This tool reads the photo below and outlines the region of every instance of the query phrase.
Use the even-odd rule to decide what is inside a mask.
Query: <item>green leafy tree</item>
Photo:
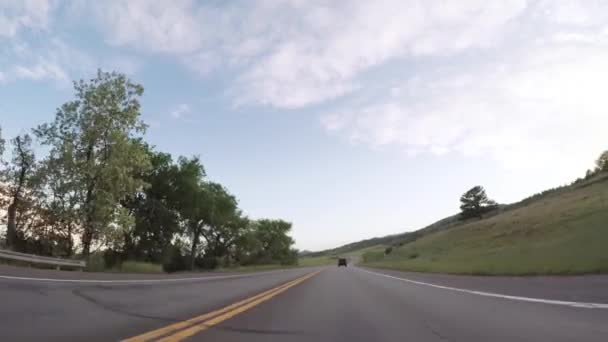
[[[460,218],[465,219],[475,217],[481,218],[483,214],[487,212],[497,208],[497,203],[494,201],[488,198],[484,188],[481,186],[475,186],[469,190],[462,195],[460,199],[461,205],[460,204],[461,213]]]
[[[215,267],[219,263],[220,259],[224,259],[224,266],[228,266],[229,262],[229,252],[247,226],[248,219],[242,215],[242,212],[238,208],[236,198],[225,189],[221,184],[209,182],[203,186],[208,199],[207,211],[207,220],[201,222],[202,224],[199,228],[206,243],[205,256],[210,266]]]
[[[11,144],[13,147],[13,153],[11,162],[7,170],[5,170],[3,179],[8,185],[8,192],[10,199],[10,203],[7,210],[7,219],[6,244],[8,248],[14,249],[16,244],[18,225],[17,218],[19,213],[25,211],[29,202],[23,199],[29,195],[25,192],[31,191],[29,188],[31,184],[32,175],[35,167],[35,157],[31,146],[32,140],[28,134],[18,136],[11,140]]]
[[[59,255],[70,257],[74,253],[75,239],[82,231],[78,206],[80,201],[78,188],[79,176],[72,158],[66,158],[66,154],[71,150],[66,150],[61,153],[53,153],[41,162],[34,177],[36,185],[34,196],[38,199],[37,204],[44,223],[31,227],[30,234],[34,239],[37,235],[42,239],[50,234],[53,238]],[[62,148],[69,147],[69,144],[63,144]]]
[[[182,157],[178,160],[179,170],[176,179],[177,198],[179,202],[178,209],[190,241],[190,268],[194,268],[197,258],[201,254],[205,255],[199,266],[210,268],[218,266],[219,259],[226,257],[247,225],[247,220],[238,209],[236,198],[232,195],[220,184],[206,181],[204,169],[198,158],[187,159]]]
[[[243,265],[248,265],[257,263],[260,255],[262,255],[262,248],[263,250],[262,242],[257,238],[255,228],[255,221],[250,221],[238,238],[235,244],[235,248],[232,252],[232,256],[236,263]]]
[[[171,244],[177,234],[181,232],[179,217],[179,202],[175,185],[178,181],[179,167],[174,163],[170,154],[152,151],[150,147],[146,146],[152,168],[137,176],[150,185],[144,189],[130,196],[125,200],[124,205],[136,219],[132,230],[124,234],[124,252],[128,258],[143,259],[144,261],[161,262],[171,248]]]
[[[272,263],[276,262],[284,264],[292,264],[297,263],[297,251],[291,248],[295,241],[288,235],[292,227],[292,223],[282,220],[261,219],[254,223],[255,236],[261,245],[261,249],[258,254],[258,263]]]
[[[195,157],[191,159],[180,157],[178,161],[178,169],[175,182],[176,190],[176,195],[178,199],[178,210],[182,223],[185,228],[190,240],[190,269],[194,268],[195,263],[195,259],[199,251],[201,235],[205,225],[210,222],[211,200],[210,195],[205,186],[205,170],[199,159]]]
[[[50,150],[47,162],[52,161],[54,166],[69,171],[73,178],[70,184],[77,200],[78,215],[83,231],[81,239],[83,256],[88,257],[93,243],[103,234],[125,224],[131,224],[125,217],[125,212],[118,206],[121,200],[145,186],[145,182],[133,176],[139,170],[146,170],[149,166],[148,155],[135,138],[144,133],[146,127],[140,118],[140,106],[139,99],[143,93],[143,86],[131,82],[124,74],[102,72],[101,69],[93,80],[74,82],[76,100],[65,103],[58,109],[53,122],[39,126],[34,132],[42,143],[49,146]]]
[[[603,172],[608,171],[608,150],[605,151],[601,153],[601,154],[596,161],[596,169]]]

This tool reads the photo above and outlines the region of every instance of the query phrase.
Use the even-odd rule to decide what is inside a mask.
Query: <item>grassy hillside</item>
[[[337,262],[337,256],[329,255],[320,255],[316,256],[303,256],[299,258],[298,263],[299,266],[319,266],[333,264]]]
[[[461,223],[458,219],[458,215],[454,215],[438,221],[424,228],[414,231],[363,240],[348,244],[332,249],[315,252],[311,252],[307,251],[302,253],[301,257],[318,257],[336,255],[361,254],[361,252],[370,248],[374,249],[380,246],[387,246],[398,245],[413,241],[421,237],[431,233],[447,229]]]
[[[502,208],[492,216],[483,219],[450,225],[448,229],[443,229],[393,246],[391,253],[386,256],[383,251],[366,252],[363,257],[365,265],[403,270],[477,274],[567,274],[608,272],[608,178],[603,176],[550,191]]]
[[[343,257],[347,258],[351,260],[350,262],[357,262],[362,259],[362,255],[366,253],[370,253],[383,252],[387,246],[384,245],[377,245],[355,250],[351,250],[346,252],[340,253],[339,252],[333,253],[329,253],[321,255],[313,255],[301,256],[299,259],[299,266],[316,266],[336,264],[339,257]]]

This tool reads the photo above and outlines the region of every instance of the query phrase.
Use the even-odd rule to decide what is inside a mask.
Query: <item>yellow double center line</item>
[[[256,295],[214,311],[180,322],[124,340],[122,342],[146,342],[160,339],[163,342],[173,342],[180,341],[208,328],[220,323],[248,310],[297,285],[317,274],[322,271],[316,271]]]

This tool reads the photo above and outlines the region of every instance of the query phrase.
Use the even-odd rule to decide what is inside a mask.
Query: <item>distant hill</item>
[[[374,246],[381,245],[386,245],[386,246],[403,244],[421,237],[421,236],[449,228],[459,223],[458,214],[456,214],[440,220],[419,230],[408,232],[367,239],[351,243],[336,248],[314,252],[301,253],[301,256],[310,256],[312,257],[326,255],[335,255],[347,253]]]
[[[604,173],[585,180],[578,180],[570,185],[549,190],[510,205],[503,206],[493,214],[482,219],[476,219],[439,226],[437,230],[420,230],[414,239],[411,234],[388,250],[363,253],[363,264],[370,266],[412,271],[478,274],[504,274],[511,275],[608,273],[608,175]]]
[[[487,255],[477,255],[482,260],[488,260],[489,265],[473,268],[474,260],[461,260],[460,267],[443,267],[441,263],[427,262],[431,259],[439,260],[439,256],[447,250],[451,253],[480,249],[473,244],[477,243],[492,246],[497,239],[506,244],[509,235],[522,229],[540,239],[545,238],[549,241],[561,238],[553,228],[557,226],[575,229],[569,232],[560,231],[561,237],[573,232],[581,239],[593,236],[603,242],[602,251],[608,247],[608,173],[601,173],[584,179],[580,178],[570,184],[538,193],[513,204],[500,205],[498,209],[485,215],[482,219],[476,219],[461,221],[458,214],[447,217],[419,230],[358,241],[335,248],[306,254],[312,257],[338,255],[352,252],[374,246],[382,245],[392,247],[389,256],[378,250],[364,254],[364,260],[369,265],[408,270],[490,274],[494,273],[517,274],[540,273],[579,273],[608,271],[608,254],[598,251],[602,255],[604,268],[598,266],[598,260],[592,261],[584,266],[577,262],[567,266],[542,270],[534,265],[530,269],[518,268],[491,271],[493,262]],[[564,213],[584,213],[593,217],[601,217],[605,220],[600,223],[583,220],[572,223]],[[429,250],[428,260],[420,257],[420,246],[428,246],[427,241],[442,241],[432,246],[433,254]],[[495,236],[485,241],[481,237],[491,231],[488,226],[504,231],[494,231]],[[525,245],[523,240],[514,240],[510,242],[517,248],[517,244]],[[502,258],[497,251],[487,252]],[[461,245],[454,246],[450,243],[457,240]],[[564,248],[574,247],[565,244]],[[527,260],[519,260],[525,264]],[[583,256],[589,254],[580,252]],[[595,227],[589,230],[589,226]]]

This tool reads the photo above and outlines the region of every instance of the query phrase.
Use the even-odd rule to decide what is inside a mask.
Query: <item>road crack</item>
[[[424,325],[436,336],[442,341],[447,341],[449,342],[450,340],[449,338],[441,333],[438,328],[434,327],[432,324],[425,320],[423,320]]]
[[[76,289],[71,291],[73,295],[74,295],[90,303],[107,311],[132,317],[168,322],[178,322],[182,320],[172,318],[162,317],[131,312],[118,307],[113,306],[102,302],[89,295],[88,295],[81,290]]]

